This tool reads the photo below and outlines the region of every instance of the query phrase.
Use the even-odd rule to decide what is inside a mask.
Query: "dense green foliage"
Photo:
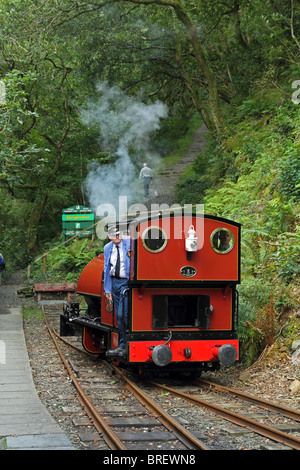
[[[251,100],[251,112],[244,113],[239,119],[227,119],[232,129],[229,138],[224,140],[220,145],[212,142],[204,155],[199,155],[192,172],[182,176],[178,189],[178,197],[182,203],[203,202],[207,213],[226,217],[242,222],[242,284],[240,290],[240,336],[244,340],[244,344],[250,363],[264,346],[271,344],[287,311],[299,305],[300,243],[299,216],[300,186],[300,115],[298,107],[289,102],[284,102],[278,93],[277,102],[271,102],[260,111],[263,98],[257,101]],[[189,187],[189,194],[186,193],[185,187]],[[265,99],[270,98],[266,92]]]
[[[160,129],[140,140],[151,140],[151,150],[167,161],[169,155],[178,153],[178,142],[189,132],[189,122],[197,112],[208,128],[208,149],[182,177],[177,189],[178,203],[204,203],[206,212],[232,218],[243,224],[243,282],[241,288],[241,335],[248,350],[254,345],[255,353],[271,340],[272,334],[263,327],[270,315],[274,335],[283,313],[296,304],[299,269],[299,229],[297,225],[300,191],[299,125],[300,75],[299,7],[294,0],[227,0],[223,2],[190,0],[96,0],[92,2],[77,2],[73,0],[1,0],[0,11],[0,251],[5,254],[9,266],[24,267],[42,252],[51,248],[61,240],[61,209],[76,204],[89,204],[83,185],[92,163],[103,166],[116,162],[115,144],[120,137],[112,128],[105,132],[94,123],[82,120],[82,110],[101,97],[99,83],[117,86],[138,103],[148,106],[159,101],[168,107],[168,115],[160,124]],[[48,257],[49,270],[57,277],[74,277],[95,249],[95,244],[84,241],[52,252]],[[129,154],[133,167],[136,171],[140,162],[137,147],[130,141]],[[116,117],[117,109],[115,103],[109,114]]]
[[[63,281],[76,282],[78,279],[80,274],[89,261],[95,257],[98,251],[102,251],[103,243],[98,240],[93,241],[87,238],[80,240],[76,239],[65,245],[61,242],[51,243],[44,261],[43,256],[31,265],[31,270],[30,277],[36,282],[65,282]],[[43,262],[45,267],[45,272],[43,272]]]

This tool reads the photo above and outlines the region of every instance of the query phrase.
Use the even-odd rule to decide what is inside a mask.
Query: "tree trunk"
[[[225,132],[225,125],[220,108],[217,81],[213,72],[210,68],[206,60],[205,54],[198,38],[195,26],[185,11],[180,2],[179,2],[174,5],[174,9],[178,18],[185,26],[193,49],[194,55],[205,78],[207,83],[208,93],[208,105],[210,110],[213,126],[212,132],[216,135],[219,136]]]
[[[225,132],[226,127],[221,113],[218,92],[217,79],[207,63],[204,51],[197,35],[196,28],[186,10],[187,9],[180,0],[119,0],[120,2],[140,4],[148,5],[155,4],[173,9],[177,17],[185,26],[187,34],[192,46],[194,55],[203,74],[207,83],[208,98],[207,103],[211,116],[211,121],[209,129],[211,130],[213,134],[219,137]]]
[[[53,146],[56,151],[55,162],[53,168],[49,171],[48,180],[49,183],[53,181],[60,167],[61,162],[63,145],[68,135],[70,128],[70,120],[67,101],[67,96],[64,87],[64,83],[68,75],[71,71],[71,69],[64,66],[57,66],[52,59],[47,58],[56,68],[62,70],[62,78],[60,84],[60,88],[62,96],[62,105],[64,112],[66,122],[65,127],[62,131],[62,135],[57,144],[50,136],[44,135],[48,142]],[[27,222],[27,240],[29,252],[34,256],[39,255],[38,232],[38,228],[47,200],[48,195],[45,189],[41,189],[41,192],[38,192],[35,202],[35,206]]]
[[[176,46],[176,61],[186,85],[189,90],[195,107],[201,116],[206,126],[210,130],[214,128],[209,109],[206,103],[201,100],[199,96],[198,90],[193,81],[193,78],[189,74],[185,68],[182,61],[182,52],[181,45],[180,41],[177,41]]]
[[[31,214],[27,222],[27,243],[30,254],[34,257],[38,256],[39,254],[38,233],[38,229],[41,218],[46,204],[47,199],[47,195],[44,191],[43,193],[38,193],[36,198],[35,205]]]

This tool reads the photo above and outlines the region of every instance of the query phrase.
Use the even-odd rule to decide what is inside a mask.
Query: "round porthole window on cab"
[[[150,226],[145,229],[142,235],[142,243],[146,250],[152,253],[158,253],[160,252],[166,247],[167,243],[167,237],[166,233],[161,227],[155,226]]]
[[[227,254],[233,249],[235,242],[234,236],[230,230],[222,227],[217,229],[212,232],[210,239],[211,246],[215,252],[219,253],[220,254]]]

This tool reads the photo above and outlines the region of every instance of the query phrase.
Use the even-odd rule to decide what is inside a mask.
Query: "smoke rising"
[[[129,203],[138,202],[139,195],[138,190],[138,175],[143,162],[147,162],[150,167],[155,168],[160,157],[151,150],[151,135],[160,128],[160,119],[167,117],[167,107],[159,101],[146,105],[127,95],[117,86],[111,87],[105,82],[98,85],[97,90],[100,97],[95,101],[90,101],[81,115],[83,120],[88,126],[95,125],[99,128],[99,134],[102,150],[112,153],[116,156],[115,163],[101,165],[96,161],[91,164],[85,183],[85,190],[91,207],[96,211],[99,205],[107,204],[118,205],[119,196],[126,196]]]

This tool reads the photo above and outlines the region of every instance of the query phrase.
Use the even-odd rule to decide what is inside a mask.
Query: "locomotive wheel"
[[[83,327],[82,336],[82,344],[85,350],[92,354],[96,354],[100,356],[104,357],[106,351],[105,346],[105,338],[104,333],[99,332],[99,331],[89,327],[85,326]]]

